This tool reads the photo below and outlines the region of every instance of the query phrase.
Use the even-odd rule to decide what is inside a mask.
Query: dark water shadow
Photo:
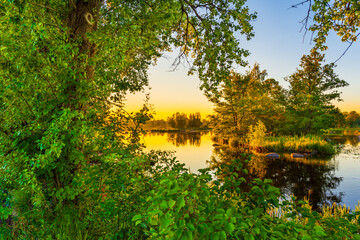
[[[338,144],[342,144],[342,145],[346,144],[350,144],[350,145],[355,147],[359,145],[360,145],[360,136],[359,136],[345,135],[347,136],[333,137],[329,137],[328,140],[333,143]]]
[[[253,155],[248,163],[244,165],[248,172],[246,175],[240,173],[239,177],[244,177],[248,182],[255,178],[266,179],[271,179],[274,186],[280,189],[281,193],[287,196],[295,195],[297,199],[308,199],[313,210],[317,211],[321,211],[322,206],[331,204],[335,202],[339,204],[342,200],[343,193],[334,193],[334,191],[339,185],[343,178],[335,176],[336,168],[335,164],[327,159],[291,159],[283,156],[279,159],[269,159],[262,156]],[[211,168],[215,168],[221,163],[230,163],[230,160],[241,157],[242,150],[226,148],[215,148],[210,163]]]

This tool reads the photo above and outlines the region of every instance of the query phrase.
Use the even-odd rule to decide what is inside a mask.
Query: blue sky
[[[238,35],[242,47],[250,50],[251,54],[246,60],[249,62],[249,66],[253,66],[255,62],[259,63],[261,68],[267,70],[269,78],[275,78],[278,82],[285,87],[287,86],[284,78],[292,74],[299,65],[301,56],[308,53],[313,46],[310,32],[303,38],[305,32],[300,32],[302,24],[299,22],[306,16],[307,6],[300,6],[296,9],[288,7],[299,1],[291,0],[250,0],[247,4],[252,11],[256,11],[258,14],[257,20],[252,23],[254,27],[255,37],[248,42],[240,35]],[[149,69],[150,101],[154,106],[155,112],[157,113],[156,118],[163,118],[176,111],[184,112],[188,113],[198,111],[203,112],[203,115],[210,114],[213,106],[208,102],[199,89],[200,81],[196,76],[187,76],[187,67],[181,67],[175,72],[171,72],[170,68],[175,55],[174,53],[165,53],[163,58],[159,59],[158,64]],[[356,68],[360,66],[360,41],[354,43],[348,52],[338,61],[335,71],[339,76],[351,85],[339,90],[343,92],[342,97],[344,101],[334,103],[343,111],[355,110],[360,112],[360,78]],[[325,53],[327,63],[335,61],[344,51],[347,47],[349,43],[343,43],[335,33],[330,33],[327,44],[329,48]],[[128,95],[127,108],[131,111],[135,111],[140,108],[144,94]],[[245,72],[248,68],[240,67],[236,69],[239,72]]]

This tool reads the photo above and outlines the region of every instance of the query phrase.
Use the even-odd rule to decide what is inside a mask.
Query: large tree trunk
[[[66,97],[62,105],[63,109],[69,109],[75,111],[86,113],[90,103],[90,93],[83,88],[81,86],[94,80],[95,69],[89,64],[89,60],[95,56],[96,45],[88,40],[87,34],[97,29],[97,27],[102,0],[69,0],[69,6],[70,10],[67,16],[64,20],[64,24],[68,26],[68,42],[78,44],[79,48],[78,54],[75,56],[71,65],[72,69],[72,75],[66,79],[63,95]],[[63,150],[59,160],[64,168],[68,170],[70,174],[62,177],[60,172],[64,170],[53,169],[53,176],[55,185],[57,189],[63,188],[71,184],[77,171],[80,171],[84,163],[75,164],[72,156],[74,152],[85,154],[83,150],[83,144],[79,144],[77,140],[72,139],[74,135],[70,132],[74,130],[79,130],[79,126],[84,124],[78,121],[85,121],[76,117],[72,119],[72,125],[75,129],[67,129],[65,140],[66,147]],[[80,136],[80,143],[85,141],[86,136]]]
[[[89,60],[95,56],[96,46],[95,44],[89,41],[86,35],[88,33],[96,30],[98,25],[100,9],[103,0],[77,0],[75,4],[75,0],[70,0],[70,5],[71,9],[68,16],[67,23],[70,33],[70,41],[75,42],[80,40],[81,44],[79,47],[79,54],[77,59],[73,59],[76,61],[76,66],[75,64],[77,70],[82,69],[78,73],[78,82],[81,78],[85,78],[89,81],[92,81],[94,77],[94,68],[88,64]],[[69,96],[69,100],[72,101],[80,96],[76,88],[76,83],[74,83],[69,86],[68,92]],[[74,108],[74,104],[70,104],[70,108]],[[87,55],[87,60],[82,56]],[[86,109],[86,106],[82,106],[82,108]],[[83,66],[86,66],[84,70]],[[79,109],[79,106],[75,107]]]

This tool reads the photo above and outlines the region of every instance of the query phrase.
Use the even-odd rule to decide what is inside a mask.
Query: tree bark
[[[98,25],[100,10],[101,5],[103,1],[101,0],[77,0],[76,3],[73,1],[70,1],[74,3],[69,5],[71,9],[68,16],[67,23],[69,30],[70,41],[75,42],[80,40],[81,42],[79,49],[79,56],[75,59],[76,65],[76,69],[82,69],[78,74],[77,78],[85,78],[89,81],[93,80],[95,71],[93,67],[87,61],[95,56],[96,49],[96,45],[90,42],[86,34],[93,31],[96,31]],[[69,86],[68,92],[70,101],[78,97],[76,83],[74,83]],[[85,69],[81,68],[85,65]],[[87,59],[82,56],[87,56]],[[77,79],[78,82],[81,79]]]

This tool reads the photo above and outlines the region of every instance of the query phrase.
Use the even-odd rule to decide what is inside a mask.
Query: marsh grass
[[[324,131],[323,134],[325,136],[347,136],[360,135],[360,128],[358,127],[354,127],[352,128],[331,128]]]
[[[272,152],[279,152],[283,153],[286,152],[291,153],[289,152],[310,153],[316,151],[321,155],[332,155],[336,153],[334,146],[326,141],[320,136],[312,135],[306,135],[304,136],[291,136],[269,137],[265,138],[263,146],[267,151]]]
[[[345,205],[341,205],[334,202],[331,206],[327,205],[322,207],[321,212],[319,212],[319,216],[324,219],[331,219],[336,220],[344,218],[348,219],[350,223],[356,224],[359,222],[360,214],[360,200],[352,211],[349,207]],[[293,214],[294,209],[290,209],[281,207],[268,209],[267,213],[272,217],[281,219],[285,221],[295,221],[300,222],[303,224],[308,224],[308,219],[302,217],[301,214]],[[306,197],[302,201],[298,201],[292,196],[289,201],[290,205],[297,205],[302,208],[308,210],[312,213],[312,208],[309,201]],[[354,215],[350,220],[349,215]],[[292,218],[289,218],[289,215],[293,215]]]

